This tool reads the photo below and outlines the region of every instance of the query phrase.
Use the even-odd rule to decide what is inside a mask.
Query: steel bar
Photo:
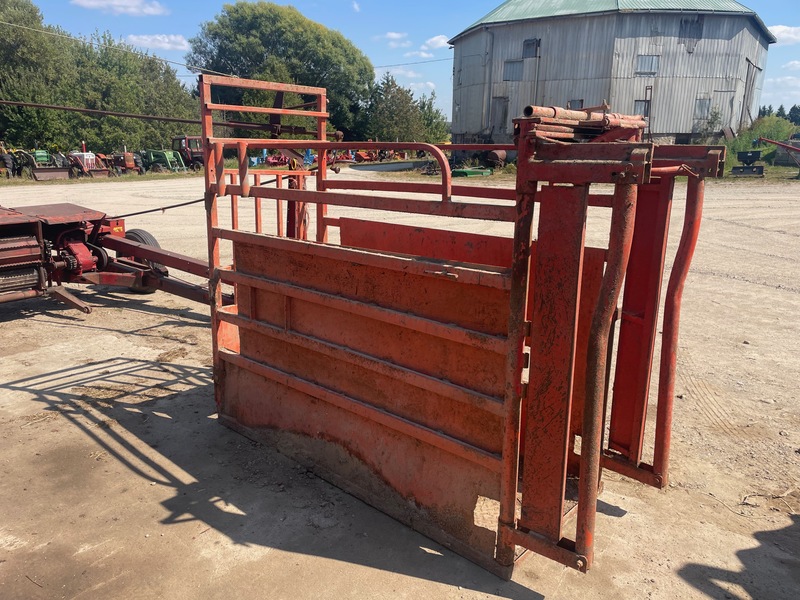
[[[554,543],[561,539],[569,444],[575,358],[588,200],[588,186],[546,186],[539,193],[540,208],[536,255],[533,296],[530,350],[530,368],[528,394],[523,404],[526,408],[525,444],[521,512],[519,527],[537,532]]]
[[[644,432],[656,335],[661,290],[675,178],[669,177],[641,187],[638,197],[631,254],[625,279],[626,284],[623,299],[616,370],[609,436],[609,447],[628,457],[636,465],[641,459],[644,441]]]
[[[515,543],[509,533],[515,525],[519,467],[520,414],[523,391],[521,376],[524,362],[524,342],[527,332],[525,316],[529,283],[532,235],[532,227],[537,186],[536,182],[530,183],[522,178],[522,174],[518,172],[517,186],[518,196],[516,211],[509,306],[510,310],[508,328],[507,358],[505,368],[505,388],[504,399],[505,411],[503,429],[503,460],[500,487],[500,506],[498,520],[498,533],[495,557],[499,565],[513,565],[515,554]]]
[[[613,317],[627,268],[632,242],[638,189],[635,184],[619,183],[615,187],[609,243],[607,268],[604,276],[597,308],[594,314],[587,358],[587,378],[582,433],[576,545],[576,552],[585,557],[587,569],[592,565],[598,491],[600,481],[600,462],[603,428],[603,408],[608,341]]]
[[[705,182],[703,178],[694,179],[690,178],[688,183],[683,230],[669,281],[664,308],[662,342],[659,375],[659,386],[653,471],[659,479],[659,487],[668,486],[668,475],[673,412],[680,311],[684,286],[696,245],[700,229],[705,187]]]
[[[425,277],[446,277],[467,284],[506,290],[511,288],[511,278],[507,270],[486,265],[469,265],[434,262],[402,256],[388,255],[355,249],[318,244],[314,242],[267,236],[257,236],[250,233],[218,228],[214,228],[213,233],[216,238],[229,240],[235,242],[274,249],[280,251],[293,251],[335,260],[355,260],[359,264],[394,270]]]
[[[468,460],[492,472],[500,472],[502,465],[501,458],[497,455],[385,410],[327,388],[300,377],[295,376],[252,359],[247,358],[222,347],[219,351],[222,360],[265,377],[282,385],[313,397],[402,433],[461,458]]]
[[[230,308],[218,311],[219,318],[231,324],[269,336],[288,345],[297,345],[337,360],[353,364],[408,383],[426,391],[466,404],[478,410],[483,410],[500,417],[504,412],[502,400],[462,386],[359,352],[349,348],[307,335],[291,331],[234,313]]]
[[[507,342],[504,337],[491,335],[454,325],[446,324],[392,309],[380,307],[335,295],[311,290],[290,284],[228,270],[219,270],[218,276],[224,283],[244,285],[342,311],[360,315],[367,318],[402,327],[422,333],[502,355],[507,352]]]
[[[411,199],[407,197],[397,196],[391,197],[325,192],[325,204],[333,205],[436,216],[456,217],[507,222],[514,222],[514,206],[508,206],[460,202],[447,202]],[[318,192],[285,188],[251,188],[251,197],[257,197],[302,202],[315,203],[319,201]],[[219,196],[241,193],[239,186],[225,186],[221,190],[219,184],[212,184],[211,189],[216,190]],[[398,186],[397,192],[402,192],[402,186]]]
[[[510,543],[529,549],[556,562],[583,572],[587,572],[587,567],[583,558],[575,553],[574,542],[565,539],[555,543],[544,537],[534,532],[525,532],[501,523],[500,528],[500,535],[508,538]]]
[[[204,278],[209,278],[209,267],[207,262],[152,246],[147,245],[115,235],[107,235],[102,238],[102,247],[108,250],[115,251],[124,256],[128,256],[150,261]]]
[[[0,293],[0,303],[3,303],[33,298],[45,295],[45,290],[32,289],[30,290]]]

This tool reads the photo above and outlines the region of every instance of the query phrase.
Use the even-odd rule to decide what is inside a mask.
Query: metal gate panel
[[[540,209],[536,260],[531,267],[535,272],[532,299],[534,317],[531,324],[530,358],[531,366],[526,400],[525,445],[522,455],[522,504],[519,526],[541,534],[556,543],[560,540],[564,509],[574,369],[584,247],[585,227],[588,205],[588,186],[561,188],[547,186],[540,193]]]
[[[424,256],[434,259],[506,267],[511,267],[512,246],[513,240],[509,237],[501,237],[479,234],[440,230],[424,227],[415,227],[347,218],[339,218],[341,244],[346,246]]]
[[[357,143],[358,148],[425,151],[440,165],[440,183],[328,180],[328,163],[334,153],[354,145],[327,139],[325,90],[203,75],[200,82],[206,176],[215,385],[220,421],[251,437],[266,440],[332,482],[505,578],[528,549],[585,572],[592,564],[598,492],[604,467],[662,488],[667,482],[680,298],[699,229],[704,179],[722,173],[724,148],[657,146],[639,142],[644,122],[636,117],[531,106],[515,124],[518,170],[516,191],[453,184],[443,149],[426,144]],[[689,176],[684,226],[666,294],[652,466],[641,462],[649,385],[674,178]],[[251,109],[212,103],[211,85],[275,91],[276,105],[250,111],[270,115],[270,139],[215,138],[213,111]],[[513,239],[336,216],[338,207],[395,213],[513,223]],[[275,150],[290,154],[309,148],[319,151],[319,169],[249,170],[248,151]],[[589,206],[611,210],[608,248],[584,247]],[[310,116],[317,129],[292,129],[313,139],[278,140],[280,115]],[[622,328],[610,420],[607,408],[616,320]],[[253,197],[255,233],[239,231],[245,198]],[[278,221],[271,236],[260,213],[266,202],[275,202]],[[304,105],[286,110],[278,102],[286,91],[303,95]],[[230,198],[231,227],[220,226],[219,210],[225,196]],[[316,242],[305,241],[310,214],[316,218]],[[224,306],[221,293],[227,285],[235,291],[235,304]],[[592,193],[596,183],[614,184],[614,195]],[[231,247],[233,262],[226,267],[220,259],[223,244]],[[341,245],[328,244],[328,229],[339,227]],[[226,168],[225,152],[237,153],[237,169]],[[306,178],[316,177],[316,191],[306,189]],[[610,422],[612,438],[604,445],[604,431]]]
[[[408,259],[382,254],[338,248],[317,254],[320,245],[237,232],[233,246],[235,268],[221,274],[221,279],[237,285],[238,309],[218,313],[221,320],[239,327],[240,347],[238,354],[221,347],[224,368],[221,412],[230,423],[256,437],[267,429],[296,435],[291,446],[301,448],[323,440],[369,468],[365,473],[350,465],[346,470],[360,473],[356,479],[340,482],[346,489],[373,488],[375,475],[386,487],[379,495],[387,501],[382,508],[407,521],[427,520],[446,534],[440,540],[451,545],[457,542],[491,555],[496,535],[493,529],[475,525],[478,496],[498,499],[502,444],[502,411],[508,313],[507,274],[463,266],[448,268],[455,277],[442,276],[442,264],[415,260],[416,273],[408,273]],[[461,274],[483,279],[492,285],[460,282]],[[341,469],[341,465],[327,465],[315,458],[312,463],[324,470]],[[445,510],[440,498],[452,497]],[[374,503],[372,492],[365,498]]]

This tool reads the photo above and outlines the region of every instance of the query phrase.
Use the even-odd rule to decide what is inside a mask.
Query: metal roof
[[[677,12],[688,11],[706,14],[721,13],[751,17],[755,20],[770,43],[777,41],[755,12],[735,0],[508,0],[454,37],[451,42],[474,29],[483,26],[525,20],[602,13],[625,12]]]

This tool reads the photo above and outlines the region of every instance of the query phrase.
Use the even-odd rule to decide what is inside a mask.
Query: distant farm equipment
[[[742,165],[731,167],[731,175],[735,176],[760,177],[764,177],[764,166],[754,164],[761,159],[761,151],[756,150],[748,151],[737,152],[737,159]]]
[[[70,171],[69,159],[61,153],[51,154],[44,150],[34,150],[30,151],[20,150],[14,150],[3,154],[4,167],[7,171],[7,177],[23,177],[40,181],[59,179],[68,179]]]
[[[157,150],[150,149],[144,150],[140,153],[144,169],[149,172],[159,173],[176,172],[185,172],[187,168],[182,158],[180,153],[172,150]]]
[[[786,151],[789,158],[800,168],[800,147],[792,145],[791,143],[780,142],[766,138],[760,137],[753,144],[766,143],[774,145]],[[800,172],[798,172],[797,178],[800,179]]]
[[[172,137],[172,150],[180,155],[185,166],[194,171],[202,170],[204,164],[202,140],[200,136],[192,136],[185,135]]]
[[[116,174],[101,155],[90,152],[82,151],[84,152],[71,152],[67,157],[70,164],[70,170],[69,174],[71,178],[82,177],[109,177]]]

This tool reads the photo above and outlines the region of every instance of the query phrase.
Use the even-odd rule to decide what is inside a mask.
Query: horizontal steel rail
[[[453,455],[470,461],[490,471],[499,473],[502,466],[501,456],[487,451],[468,443],[354,398],[267,365],[221,347],[218,351],[220,358],[224,361],[257,374],[267,379],[322,401],[409,436]]]
[[[417,316],[405,312],[389,309],[327,293],[316,291],[286,283],[224,269],[219,269],[218,273],[220,281],[231,285],[240,284],[334,309],[356,314],[385,323],[394,325],[450,341],[473,347],[504,356],[507,351],[507,337],[495,336]]]
[[[211,230],[215,238],[281,250],[292,250],[335,260],[356,260],[365,265],[394,270],[425,277],[444,277],[468,284],[504,290],[510,289],[511,282],[507,270],[488,266],[478,268],[459,263],[444,263],[421,260],[415,258],[383,254],[350,248],[346,248],[305,241],[260,235],[216,227]]]
[[[257,333],[268,336],[284,343],[299,346],[326,356],[358,366],[386,376],[398,379],[424,390],[499,416],[503,414],[503,399],[484,394],[480,392],[361,352],[308,335],[295,332],[236,314],[232,308],[226,308],[217,312],[220,320]]]

